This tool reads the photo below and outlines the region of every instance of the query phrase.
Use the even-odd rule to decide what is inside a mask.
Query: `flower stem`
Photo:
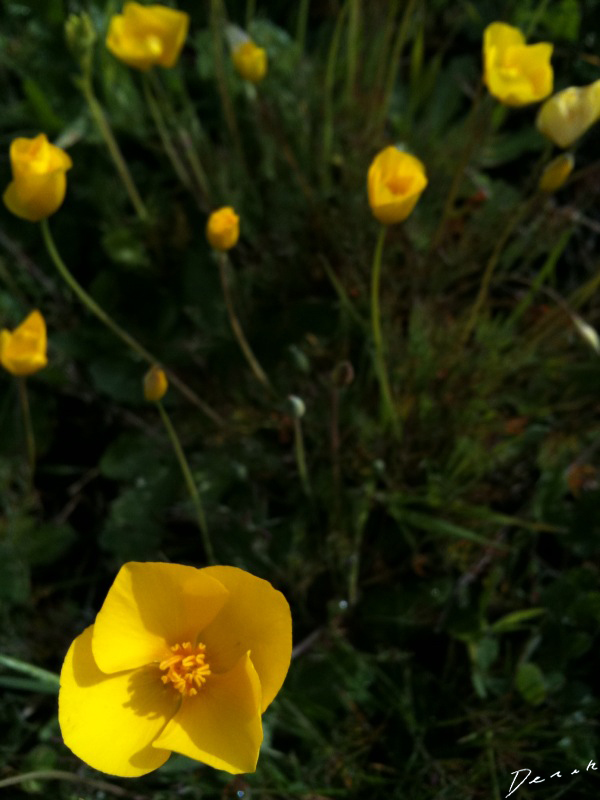
[[[34,480],[36,457],[36,451],[34,434],[25,377],[20,375],[17,379],[20,403],[23,421],[27,450],[29,473],[29,488],[32,489]]]
[[[115,165],[116,169],[134,208],[140,220],[144,221],[148,220],[148,213],[131,175],[102,107],[94,93],[90,77],[85,76],[78,82],[95,122],[99,129]]]
[[[296,462],[301,484],[307,497],[311,498],[312,492],[308,475],[303,436],[301,420],[298,416],[294,416],[294,447]]]
[[[390,58],[388,62],[390,66],[385,83],[383,98],[380,106],[381,110],[377,120],[377,129],[381,130],[384,126],[395,85],[398,71],[401,61],[402,52],[408,33],[409,25],[414,8],[416,0],[407,0],[396,38],[394,42]]]
[[[145,361],[152,366],[160,361],[141,345],[112,319],[93,299],[80,285],[68,269],[61,257],[54,242],[47,219],[43,219],[40,223],[45,244],[50,257],[61,276],[79,299],[88,309],[94,315],[133,351]],[[223,420],[214,410],[198,397],[199,396],[169,369],[165,367],[165,372],[173,385],[191,402],[196,406],[217,425],[223,425]]]
[[[273,388],[266,374],[259,363],[252,350],[246,338],[234,308],[227,274],[228,260],[224,252],[218,253],[218,262],[220,278],[225,302],[231,327],[241,349],[253,373],[257,379],[269,392],[273,392]]]
[[[183,186],[189,191],[193,193],[193,187],[188,173],[174,145],[163,115],[158,103],[155,98],[148,77],[145,73],[142,77],[143,90],[146,102],[154,122],[165,151],[172,165],[174,170]]]
[[[180,466],[187,488],[196,511],[198,525],[200,529],[206,556],[209,564],[214,564],[216,563],[202,502],[178,436],[166,411],[159,400],[157,406]]]
[[[323,95],[323,125],[322,158],[321,168],[323,187],[326,193],[329,189],[331,156],[333,144],[334,128],[334,111],[333,107],[335,75],[337,61],[343,27],[348,5],[344,4],[338,13],[334,30],[327,57]]]
[[[75,783],[81,783],[89,786],[94,789],[101,791],[110,793],[118,797],[131,797],[130,793],[124,789],[104,781],[73,774],[69,772],[60,770],[36,770],[7,778],[0,781],[0,789],[22,783],[38,780],[63,780]]]
[[[309,12],[310,0],[301,0],[298,4],[298,12],[296,26],[296,43],[298,48],[299,56],[301,58],[304,54],[306,35],[308,14]]]
[[[371,315],[373,339],[375,350],[375,367],[380,386],[383,409],[383,417],[386,422],[390,423],[395,434],[399,435],[398,424],[385,363],[381,325],[379,298],[382,255],[387,229],[383,224],[380,228],[375,251],[372,268],[371,299]]]
[[[345,97],[346,103],[350,102],[354,93],[357,67],[357,57],[360,49],[359,42],[359,26],[361,10],[361,5],[360,0],[347,0],[349,12],[347,35],[346,64],[346,78]]]

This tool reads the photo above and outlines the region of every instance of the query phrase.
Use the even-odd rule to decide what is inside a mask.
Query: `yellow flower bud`
[[[540,132],[558,146],[564,148],[569,147],[600,118],[600,79],[585,87],[571,87],[559,92],[545,102],[538,113],[536,124]]]
[[[107,48],[120,60],[129,66],[145,71],[156,65],[169,68],[176,64],[188,32],[190,18],[187,13],[171,9],[161,5],[144,6],[136,2],[126,2],[122,14],[114,15],[110,21],[106,42]]]
[[[553,72],[550,61],[554,45],[543,43],[526,46],[524,37],[519,29],[500,22],[491,23],[485,30],[483,50],[484,66],[484,80],[491,94],[504,104],[511,106],[521,106],[537,102],[547,97],[553,90]]]
[[[10,148],[10,157],[13,180],[4,192],[3,200],[7,208],[18,217],[31,221],[39,221],[53,214],[62,204],[66,191],[66,171],[72,167],[72,161],[65,151],[49,142],[45,134],[40,134],[32,139],[20,137],[12,141]]]
[[[228,250],[235,246],[239,237],[239,217],[232,207],[224,207],[211,214],[208,220],[206,230],[206,235],[209,243],[214,249],[222,251]]]
[[[538,187],[540,191],[551,193],[559,189],[565,182],[571,173],[574,167],[574,158],[572,154],[568,153],[564,153],[552,160],[545,168],[540,178]]]
[[[168,381],[164,370],[155,365],[145,374],[143,382],[145,401],[156,403],[161,400],[167,392],[168,386]]]
[[[267,70],[267,54],[265,50],[259,47],[251,40],[247,40],[236,48],[232,54],[233,63],[236,70],[242,78],[252,83],[258,83],[265,77]]]
[[[5,369],[14,375],[23,376],[33,374],[47,365],[47,337],[45,321],[40,312],[35,310],[12,332],[5,329],[0,332],[0,362]]]
[[[379,153],[372,162],[368,172],[368,198],[373,215],[382,223],[388,225],[403,221],[410,215],[428,182],[422,162],[415,157],[393,146],[389,146]]]

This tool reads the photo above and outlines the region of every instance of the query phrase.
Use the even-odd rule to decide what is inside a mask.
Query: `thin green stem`
[[[147,75],[143,73],[142,78],[143,90],[146,102],[153,119],[164,149],[172,165],[174,170],[183,186],[189,191],[193,193],[193,186],[191,182],[190,177],[173,143],[171,136],[159,105],[155,98]]]
[[[507,225],[498,239],[484,270],[478,294],[474,303],[466,325],[461,336],[461,347],[466,344],[474,329],[482,309],[487,300],[493,274],[507,242],[518,224],[523,218],[531,206],[531,200],[523,203],[518,207],[515,213],[510,216]]]
[[[371,313],[372,331],[374,347],[375,367],[380,386],[384,422],[390,423],[395,435],[399,435],[398,423],[389,382],[385,361],[383,339],[381,325],[380,305],[379,301],[382,258],[383,248],[388,227],[381,225],[379,232],[375,250],[372,268],[371,299]]]
[[[294,447],[296,462],[302,487],[307,497],[311,497],[312,493],[308,474],[301,421],[299,417],[294,416]]]
[[[23,421],[27,450],[29,477],[29,488],[33,488],[36,460],[36,447],[26,383],[26,378],[20,375],[17,379],[20,403]]]
[[[246,7],[245,21],[246,27],[247,29],[253,20],[255,16],[256,10],[256,0],[247,0]]]
[[[0,780],[0,789],[5,787],[12,786],[31,781],[42,780],[63,780],[74,783],[80,783],[88,786],[94,789],[110,793],[118,797],[133,797],[128,791],[104,781],[85,777],[81,775],[77,775],[61,770],[36,770]]]
[[[363,329],[367,327],[367,324],[355,309],[342,284],[329,264],[325,257],[321,257],[321,263],[326,274],[338,296],[342,308],[346,310],[351,318]]]
[[[227,274],[228,260],[225,252],[218,253],[218,265],[222,289],[230,323],[231,327],[241,349],[254,375],[267,391],[273,393],[273,388],[266,374],[259,363],[252,350],[245,336],[238,317],[235,311],[232,298]]]
[[[405,6],[395,42],[388,62],[390,66],[385,84],[384,94],[381,104],[381,110],[377,121],[379,129],[383,127],[389,109],[389,105],[391,101],[401,60],[402,52],[406,41],[411,17],[417,0],[408,0]]]
[[[144,221],[148,220],[148,211],[139,193],[101,105],[95,95],[90,77],[83,76],[79,84],[94,120],[104,140],[117,171],[132,204],[140,220]]]
[[[195,508],[199,527],[201,533],[206,556],[209,564],[215,564],[216,562],[203,507],[202,502],[178,436],[166,411],[159,400],[157,406],[177,458],[191,499]]]
[[[50,257],[61,276],[83,304],[110,330],[141,358],[152,366],[160,361],[141,345],[109,316],[78,283],[63,261],[56,247],[49,227],[48,220],[44,219],[40,222],[46,248]],[[171,383],[191,402],[196,406],[217,425],[223,425],[223,420],[214,410],[198,397],[194,391],[169,369],[165,367],[165,371]]]
[[[28,676],[38,682],[52,687],[58,690],[59,684],[59,676],[56,674],[41,668],[22,661],[13,657],[0,654],[0,666],[2,666]]]
[[[296,43],[300,57],[304,54],[306,39],[306,35],[308,15],[310,4],[310,0],[300,0],[298,10],[296,29]]]
[[[343,5],[338,15],[334,31],[329,49],[326,66],[323,96],[323,131],[321,172],[325,192],[329,187],[329,174],[333,141],[333,91],[335,80],[335,71],[347,5]]]
[[[472,105],[470,115],[465,124],[468,131],[467,141],[457,165],[445,203],[440,221],[431,241],[429,253],[433,252],[441,240],[447,223],[453,212],[455,200],[467,166],[470,160],[477,142],[480,130],[477,124],[482,95],[482,83],[480,80]]]
[[[225,67],[223,52],[222,21],[222,0],[211,0],[210,11],[210,23],[213,45],[217,86],[220,97],[226,123],[233,141],[239,160],[245,172],[248,172],[246,164],[240,135],[234,108],[229,89]]]
[[[157,74],[152,69],[149,73],[149,80],[158,99],[158,109],[165,129],[168,133],[167,121],[170,119],[176,131],[185,156],[190,167],[199,192],[198,201],[203,210],[208,211],[210,192],[207,177],[189,132],[181,125],[168,94],[165,90]]]
[[[345,95],[346,103],[350,102],[354,93],[356,77],[359,46],[360,17],[361,7],[360,0],[347,0],[349,11],[347,37],[346,62],[346,82]]]

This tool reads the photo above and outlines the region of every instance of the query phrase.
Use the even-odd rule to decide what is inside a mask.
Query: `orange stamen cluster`
[[[207,676],[211,674],[211,670],[205,659],[205,645],[201,643],[195,646],[188,642],[174,645],[169,649],[174,653],[159,664],[160,670],[167,671],[161,678],[162,682],[166,684],[171,683],[182,695],[193,696],[197,694],[198,690],[206,681]]]

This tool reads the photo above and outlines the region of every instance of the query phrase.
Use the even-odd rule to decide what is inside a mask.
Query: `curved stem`
[[[119,797],[133,797],[128,791],[104,781],[73,774],[69,772],[60,770],[36,770],[0,780],[0,789],[11,786],[30,781],[41,780],[63,780],[75,783],[81,783],[89,786],[95,789],[113,794]]]
[[[94,315],[132,350],[152,366],[160,361],[132,337],[107,314],[80,285],[68,269],[61,257],[53,240],[47,218],[40,222],[45,244],[50,257],[61,276],[80,300],[88,309]],[[223,420],[212,408],[202,401],[192,389],[167,368],[163,368],[171,383],[189,400],[196,406],[217,425],[223,425]]]
[[[395,434],[399,434],[398,423],[393,402],[385,361],[381,324],[379,298],[382,256],[387,229],[383,224],[380,228],[375,251],[372,268],[371,299],[371,316],[373,340],[375,349],[375,367],[380,386],[383,409],[383,417],[386,422],[390,423]]]
[[[31,416],[25,376],[21,376],[17,378],[19,397],[22,414],[27,450],[29,473],[29,490],[33,487],[36,459],[36,451],[35,440]]]
[[[308,498],[312,493],[307,468],[302,428],[301,421],[298,417],[294,416],[294,446],[296,462],[302,487]]]
[[[259,363],[252,350],[246,338],[234,308],[227,275],[227,255],[223,252],[218,253],[218,262],[220,278],[224,297],[231,327],[241,349],[253,373],[257,379],[270,393],[274,390],[266,374]]]
[[[212,565],[216,563],[202,502],[178,436],[164,407],[159,400],[157,406],[179,463],[187,488],[195,508],[198,522],[208,563]]]
[[[95,94],[89,77],[83,77],[80,83],[81,89],[93,117],[105,142],[122,182],[140,220],[144,221],[148,219],[148,213],[131,175],[102,107]]]

